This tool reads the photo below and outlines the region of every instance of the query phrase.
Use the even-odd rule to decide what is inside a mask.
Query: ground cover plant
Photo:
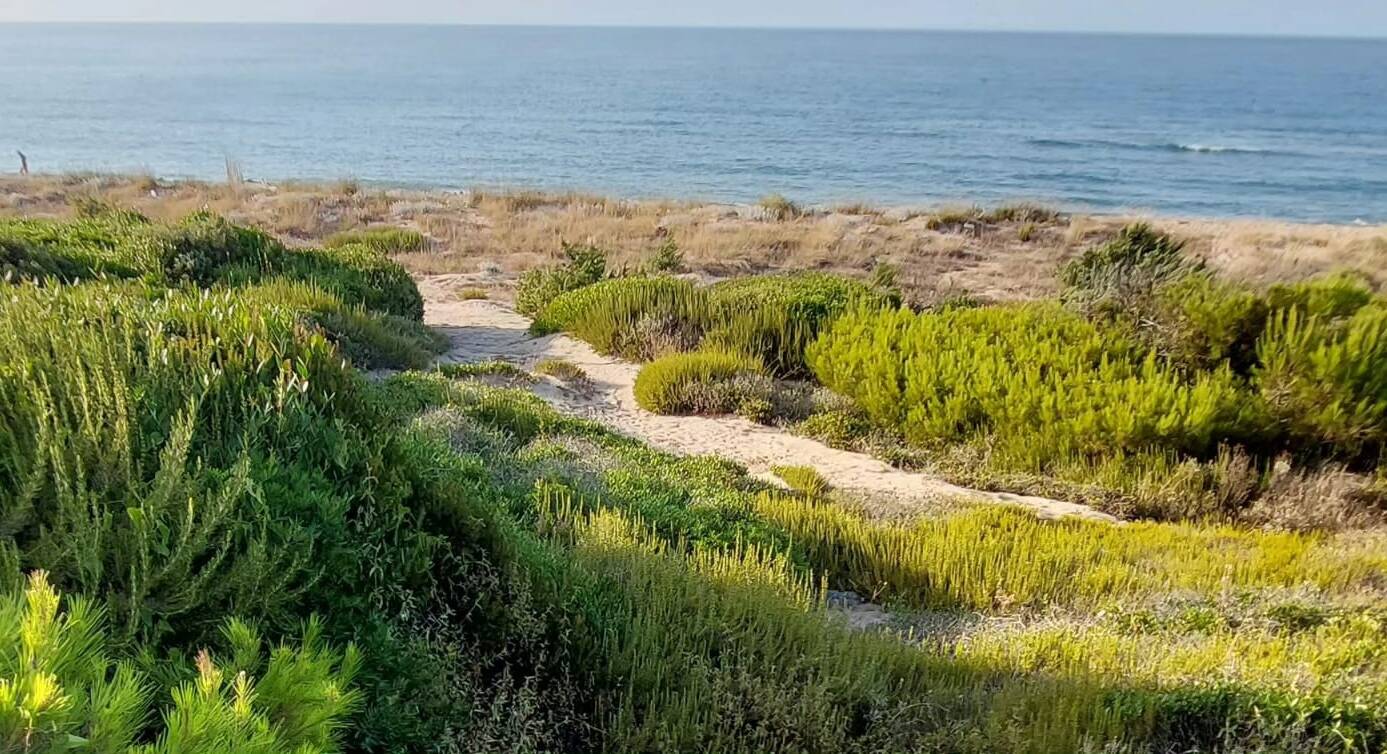
[[[1027,511],[993,507],[968,508],[939,520],[902,525],[876,524],[817,495],[794,496],[758,485],[734,467],[711,459],[667,457],[587,422],[562,417],[528,395],[405,375],[393,384],[441,406],[418,421],[463,452],[477,455],[496,480],[514,490],[514,511],[550,541],[559,543],[595,578],[617,588],[602,605],[622,628],[600,634],[598,654],[621,659],[609,668],[636,693],[598,701],[614,749],[670,747],[686,750],[812,750],[1077,751],[1107,747],[1122,750],[1374,750],[1383,739],[1380,582],[1387,567],[1380,536],[1273,533],[1189,525],[1040,521]],[[824,588],[850,588],[901,607],[906,642],[844,631],[823,608]],[[845,704],[863,714],[859,728],[830,711]],[[913,608],[928,608],[926,629],[911,623]]]
[[[781,468],[805,493],[774,489],[720,458],[668,456],[591,422],[562,416],[523,389],[525,374],[499,362],[364,377],[366,365],[406,368],[434,348],[387,259],[287,249],[264,235],[204,215],[169,226],[98,207],[85,220],[0,223],[8,275],[0,300],[0,743],[18,751],[195,752],[699,751],[754,752],[1380,751],[1384,744],[1383,549],[1380,535],[1266,532],[1198,525],[1049,523],[1008,508],[966,509],[940,520],[892,526],[866,520],[820,493],[807,469]],[[855,589],[899,610],[900,630],[859,631],[827,606],[827,590]],[[602,305],[625,323],[679,302],[676,283],[651,277],[643,293]],[[1198,442],[1195,422],[1153,436]],[[1315,349],[1338,343],[1335,329],[1308,341]],[[1364,389],[1350,370],[1343,391]],[[585,332],[614,332],[596,319]]]
[[[650,363],[642,380],[645,408],[666,413],[732,413],[789,426],[839,445],[876,452],[901,463],[922,464],[964,481],[1076,497],[1128,514],[1172,518],[1243,515],[1272,485],[1271,467],[1284,455],[1306,469],[1342,464],[1370,472],[1381,458],[1387,422],[1381,303],[1362,278],[1343,274],[1256,290],[1221,279],[1183,254],[1182,243],[1145,225],[1132,225],[1062,269],[1064,301],[984,306],[975,301],[942,301],[922,311],[901,308],[892,267],[878,266],[869,285],[815,272],[737,278],[705,287],[665,277],[612,278],[559,296],[535,316],[534,332],[570,332],[604,352]],[[652,385],[672,379],[673,367],[706,362],[708,357],[676,355],[700,350],[758,358],[766,376],[743,370],[684,371],[673,390],[682,397],[655,401]],[[849,399],[844,403],[787,381],[808,378]],[[1364,484],[1365,512],[1381,507]]]

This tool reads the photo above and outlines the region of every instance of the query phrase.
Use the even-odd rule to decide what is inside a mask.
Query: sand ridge
[[[837,489],[858,492],[904,513],[924,502],[963,498],[1028,506],[1045,518],[1073,516],[1109,521],[1115,518],[1084,505],[1038,497],[968,489],[929,475],[901,470],[865,454],[832,448],[817,441],[736,417],[664,416],[645,411],[636,404],[632,388],[641,365],[598,354],[588,344],[563,334],[533,337],[528,332],[529,320],[506,306],[487,300],[457,300],[454,289],[462,276],[421,277],[417,283],[425,301],[425,322],[449,337],[450,347],[441,360],[447,363],[467,363],[498,359],[529,368],[543,358],[565,358],[588,373],[590,387],[578,391],[551,380],[538,381],[532,388],[537,395],[566,414],[594,420],[662,450],[682,455],[715,455],[738,462],[758,477],[774,481],[769,468],[780,463],[813,466]]]

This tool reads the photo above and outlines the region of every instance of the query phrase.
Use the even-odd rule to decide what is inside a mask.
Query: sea
[[[773,192],[806,204],[949,205],[1035,201],[1078,211],[1135,211],[1194,217],[1269,217],[1342,223],[1387,221],[1387,40],[1013,33],[533,27],[123,24],[119,25],[0,25],[0,172],[15,172],[22,149],[34,171],[148,172],[161,177],[225,180],[229,161],[249,180],[342,180],[403,187],[579,190],[621,196],[748,202]]]

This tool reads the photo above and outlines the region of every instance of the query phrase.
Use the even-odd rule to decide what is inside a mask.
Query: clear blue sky
[[[139,21],[360,22],[509,24],[903,28],[1121,31],[1368,36],[1387,37],[1387,0],[685,0],[676,3],[665,0],[0,0],[0,21]]]

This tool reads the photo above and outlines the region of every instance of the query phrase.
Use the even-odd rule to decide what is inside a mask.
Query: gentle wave
[[[1165,147],[1177,151],[1200,153],[1228,153],[1251,154],[1270,154],[1274,150],[1254,147],[1194,144],[1171,143]]]
[[[1156,151],[1213,154],[1276,154],[1285,155],[1290,153],[1260,147],[1171,142],[1155,143],[1096,139],[1082,140],[1072,140],[1045,138],[1026,139],[1027,145],[1052,148],[1087,149],[1096,147],[1136,151]]]

